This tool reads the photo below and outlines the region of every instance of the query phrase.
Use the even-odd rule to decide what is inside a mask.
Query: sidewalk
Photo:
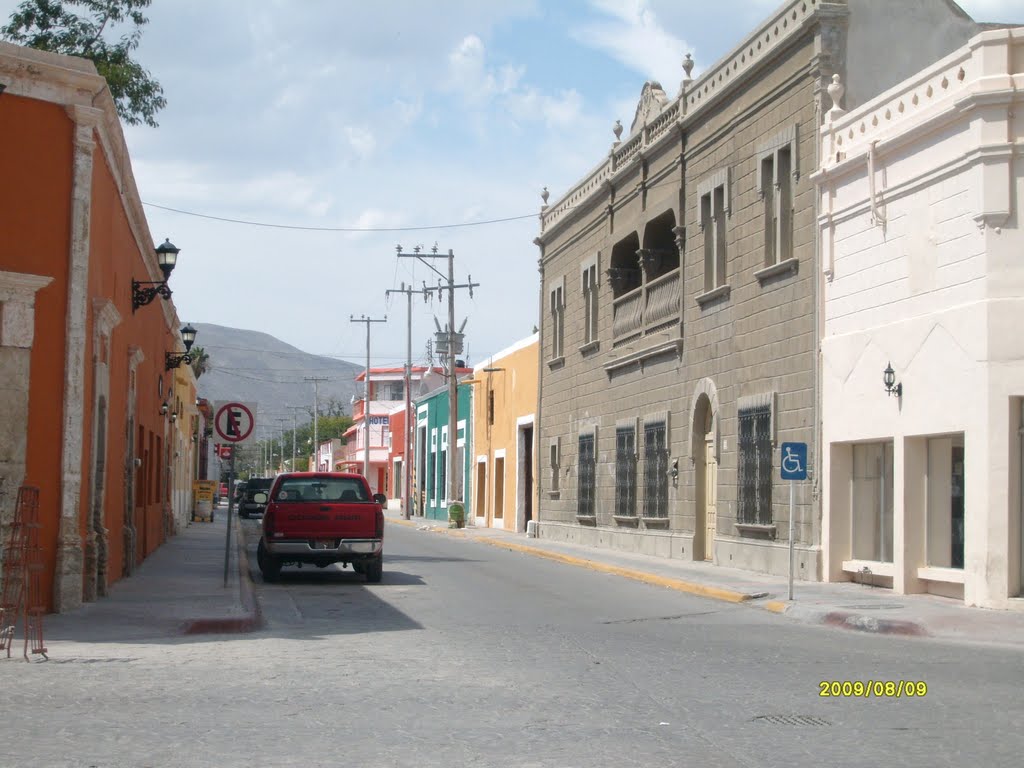
[[[804,624],[835,627],[873,633],[1003,645],[1024,649],[1024,610],[999,611],[967,607],[958,601],[931,595],[898,595],[887,589],[852,583],[794,582],[794,601],[788,601],[789,580],[711,564],[641,555],[609,549],[562,543],[496,529],[469,526],[461,529],[449,529],[446,522],[415,517],[407,522],[396,509],[386,512],[389,522],[441,534],[463,537],[478,542],[649,583],[682,592],[771,611]]]
[[[46,615],[43,620],[44,636],[52,652],[56,640],[91,643],[154,640],[209,633],[233,633],[250,631],[260,626],[261,618],[248,573],[248,564],[236,519],[232,532],[226,587],[224,579],[224,557],[228,508],[223,504],[216,509],[213,522],[193,522],[167,541],[140,564],[133,575],[121,579],[111,586],[108,595],[66,613]],[[20,650],[22,628],[19,624],[14,649]]]

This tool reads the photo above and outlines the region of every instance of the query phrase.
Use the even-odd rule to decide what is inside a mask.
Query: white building
[[[833,107],[820,133],[822,165],[817,173],[823,293],[822,366],[824,579],[863,580],[904,593],[934,593],[963,599],[969,605],[1024,608],[1024,534],[1021,485],[1024,431],[1024,234],[1021,227],[1024,183],[1024,28],[982,32],[963,48],[851,113]]]

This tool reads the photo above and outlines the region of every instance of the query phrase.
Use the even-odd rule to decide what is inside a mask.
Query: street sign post
[[[783,442],[781,448],[781,479],[790,481],[789,524],[789,600],[793,600],[794,560],[794,492],[796,480],[807,480],[807,444],[800,442]]]
[[[255,432],[256,418],[256,403],[218,402],[215,407],[214,428],[217,435],[228,449],[229,468],[228,493],[228,510],[226,531],[224,570],[224,587],[227,587],[230,555],[231,528],[234,523],[234,514],[235,446],[249,443]]]

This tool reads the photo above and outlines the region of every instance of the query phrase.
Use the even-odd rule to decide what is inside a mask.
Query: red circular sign
[[[248,407],[240,403],[227,403],[217,410],[214,426],[219,437],[229,443],[236,443],[246,440],[251,434],[255,424],[254,416]]]

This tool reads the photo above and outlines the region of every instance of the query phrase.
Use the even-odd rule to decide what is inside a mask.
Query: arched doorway
[[[691,413],[691,452],[695,473],[695,503],[694,560],[714,561],[714,547],[717,528],[717,486],[719,457],[718,422],[718,401],[716,388],[710,379],[703,379],[695,389]]]

